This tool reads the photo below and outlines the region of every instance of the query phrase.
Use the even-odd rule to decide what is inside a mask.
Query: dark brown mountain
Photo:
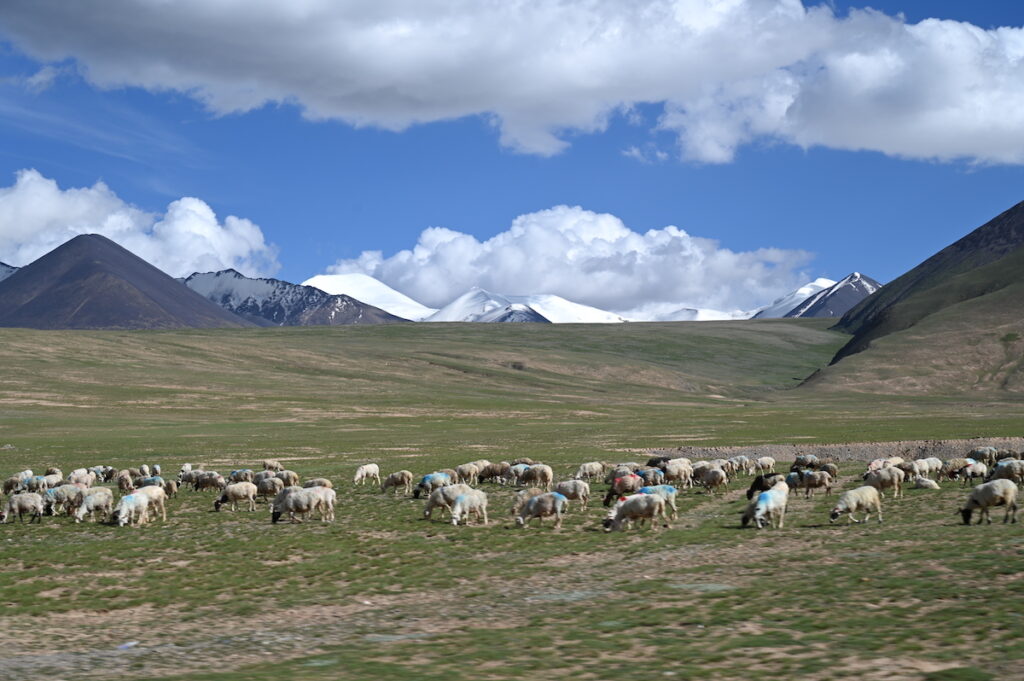
[[[0,281],[0,326],[45,329],[141,329],[239,327],[253,325],[205,299],[163,272],[107,238],[97,235],[79,235]]]

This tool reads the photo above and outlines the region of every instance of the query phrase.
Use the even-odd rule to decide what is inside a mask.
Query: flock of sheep
[[[360,465],[353,479],[354,485],[378,485],[382,493],[399,493],[425,499],[422,516],[430,520],[435,510],[449,515],[451,524],[488,523],[488,494],[476,486],[486,483],[517,488],[510,512],[519,528],[554,517],[554,527],[559,528],[572,500],[586,510],[591,496],[590,484],[598,480],[606,484],[604,527],[609,532],[647,524],[653,529],[677,518],[676,498],[680,491],[699,487],[712,496],[742,474],[753,478],[747,492],[748,506],[742,513],[741,524],[782,528],[790,493],[802,489],[806,498],[821,490],[828,496],[839,475],[837,466],[812,455],[800,455],[787,473],[775,472],[775,459],[739,457],[696,462],[686,458],[653,457],[644,464],[591,462],[580,465],[571,479],[556,482],[552,467],[525,457],[512,462],[475,461],[418,477],[408,470],[394,471],[382,481],[378,464]],[[166,522],[166,500],[186,486],[194,491],[213,490],[219,493],[213,503],[214,512],[226,505],[236,511],[240,503],[253,512],[260,497],[268,502],[273,524],[285,516],[294,523],[316,513],[323,522],[333,521],[337,495],[330,479],[312,478],[299,485],[300,476],[273,460],[265,460],[261,470],[237,469],[225,476],[197,465],[183,464],[176,479],[163,479],[159,465],[118,470],[106,465],[77,469],[65,477],[58,468],[49,468],[43,476],[24,470],[5,480],[2,491],[7,498],[0,511],[0,522],[19,521],[40,522],[43,514],[71,516],[77,522],[97,516],[119,526],[140,525],[159,516]],[[882,499],[888,490],[897,499],[905,486],[938,489],[938,480],[960,478],[965,486],[981,478],[959,512],[966,525],[978,510],[978,522],[989,521],[989,508],[1006,506],[1005,522],[1016,522],[1018,485],[1024,482],[1024,463],[1015,452],[984,447],[945,462],[933,457],[911,461],[896,457],[871,461],[863,475],[864,485],[841,494],[830,512],[831,523],[846,515],[848,522],[866,522],[873,514],[882,523]],[[113,486],[121,493],[115,504]],[[856,520],[854,513],[865,513],[863,520]]]

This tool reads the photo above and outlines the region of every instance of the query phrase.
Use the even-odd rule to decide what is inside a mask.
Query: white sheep
[[[964,508],[959,510],[965,525],[969,525],[972,514],[975,509],[980,510],[978,525],[984,520],[991,525],[991,519],[989,513],[989,508],[1006,505],[1007,509],[1003,521],[1015,523],[1018,507],[1016,502],[1018,491],[1017,487],[1012,481],[1004,479],[998,479],[975,486]]]
[[[83,490],[81,500],[78,504],[73,514],[76,523],[81,522],[87,514],[95,517],[95,512],[101,512],[104,518],[112,512],[113,506],[113,494],[107,487],[97,487],[86,490]]]
[[[827,471],[799,471],[800,477],[800,486],[805,489],[805,498],[810,498],[813,494],[813,490],[824,488],[826,497],[830,495],[833,482],[832,476]]]
[[[374,479],[378,485],[381,484],[379,466],[375,463],[370,463],[359,466],[356,471],[353,482],[355,484],[361,485]]]
[[[591,492],[589,484],[583,480],[575,479],[560,482],[555,486],[554,491],[563,495],[570,500],[577,500],[581,501],[581,505],[584,510],[587,508]]]
[[[381,485],[381,491],[385,492],[390,488],[394,488],[396,492],[401,489],[404,494],[410,494],[412,490],[412,486],[413,474],[409,471],[404,469],[389,474]]]
[[[561,528],[562,519],[567,507],[568,501],[565,496],[556,492],[546,492],[530,498],[526,502],[519,511],[516,517],[516,525],[525,529],[533,518],[537,518],[539,524],[543,525],[543,518],[555,515],[554,529]]]
[[[985,479],[989,472],[987,464],[980,462],[976,462],[963,467],[955,472],[954,477],[963,477],[963,486],[965,487],[976,478],[980,478]]]
[[[664,473],[664,478],[666,483],[672,482],[679,483],[682,488],[690,488],[693,483],[693,468],[689,461],[685,459],[673,459],[666,462],[663,467]]]
[[[883,490],[893,488],[893,498],[900,498],[902,496],[902,485],[905,475],[903,471],[892,466],[889,466],[869,471],[863,475],[863,479],[866,484],[877,489],[882,496],[884,496]]]
[[[167,495],[161,486],[146,486],[140,488],[133,493],[134,496],[142,497],[148,500],[148,507],[160,513],[163,521],[166,522],[167,518],[166,513],[166,507]]]
[[[1024,482],[1024,461],[1009,459],[1004,459],[995,465],[989,475],[988,480],[999,479],[1005,479],[1010,480],[1018,484]]]
[[[457,466],[455,469],[458,481],[466,484],[473,485],[478,483],[479,467],[472,463],[468,463]]]
[[[606,532],[621,531],[636,521],[640,527],[649,520],[652,531],[657,529],[656,519],[660,517],[665,527],[669,527],[665,512],[666,501],[663,497],[653,494],[636,494],[621,499],[608,513],[604,523]]]
[[[6,523],[12,515],[17,514],[20,523],[24,523],[23,516],[26,513],[30,514],[30,523],[35,522],[41,523],[41,519],[43,512],[43,500],[40,494],[28,492],[10,496],[7,500],[6,505],[0,513],[0,523]]]
[[[925,477],[918,476],[914,479],[913,488],[918,489],[941,489],[937,482]]]
[[[728,485],[728,477],[724,470],[718,467],[710,465],[694,470],[694,479],[702,486],[706,489],[709,494],[714,495],[716,489],[720,487]]]
[[[458,495],[451,507],[451,525],[468,524],[470,515],[476,516],[478,520],[482,520],[483,525],[488,525],[487,508],[488,500],[485,492],[473,489],[468,492]]]
[[[535,485],[546,490],[550,490],[553,482],[553,471],[549,465],[539,463],[528,466],[519,479],[519,484],[526,485]]]
[[[784,519],[788,502],[789,486],[784,479],[777,481],[769,490],[760,492],[756,498],[751,501],[743,515],[741,524],[745,527],[752,520],[758,529],[762,529],[766,521],[773,528],[782,529],[784,525]]]
[[[287,486],[279,493],[272,502],[271,515],[272,523],[276,524],[284,513],[287,513],[291,522],[303,522],[296,515],[306,516],[321,507],[322,499],[317,492],[317,488],[301,488],[297,486]]]
[[[146,522],[148,510],[150,503],[149,497],[133,493],[121,497],[114,510],[114,516],[119,527],[123,527],[126,525],[140,525]]]
[[[600,462],[595,461],[581,464],[572,478],[579,480],[591,480],[598,479],[603,475],[605,466]]]
[[[276,476],[282,480],[286,486],[297,486],[300,479],[299,475],[295,471],[287,470],[281,470],[276,472]]]
[[[324,487],[332,489],[334,488],[333,482],[328,479],[324,478],[315,478],[305,481],[302,486],[306,488],[313,487]]]
[[[284,470],[284,466],[277,460],[271,460],[267,459],[262,462],[263,469],[276,472]]]
[[[865,485],[841,494],[836,504],[830,512],[830,523],[835,522],[842,514],[848,514],[848,524],[853,523],[867,522],[873,512],[877,514],[879,523],[883,522],[882,514],[881,499],[878,489],[869,485]],[[854,516],[855,511],[865,511],[864,521],[858,521]]]
[[[451,512],[451,507],[457,497],[472,490],[470,486],[460,483],[457,484],[444,486],[436,489],[430,494],[424,506],[423,515],[424,519],[431,519],[434,508],[441,508],[440,514],[443,519],[444,511]]]
[[[313,492],[320,500],[320,511],[321,521],[326,521],[333,522],[335,519],[335,509],[337,494],[333,488],[320,485],[304,488]]]
[[[258,491],[257,486],[251,482],[247,481],[241,481],[227,485],[222,494],[213,504],[215,511],[219,511],[223,504],[230,503],[232,511],[238,511],[238,501],[248,501],[249,511],[256,511],[256,498]]]
[[[231,482],[253,482],[254,472],[250,469],[240,469],[231,471],[227,479]]]
[[[775,473],[776,460],[772,457],[768,456],[764,456],[756,459],[754,463],[755,470],[763,474]]]
[[[670,516],[673,521],[678,518],[678,512],[676,502],[678,491],[673,485],[662,485],[640,487],[638,493],[643,494],[653,494],[662,497],[665,501]]]

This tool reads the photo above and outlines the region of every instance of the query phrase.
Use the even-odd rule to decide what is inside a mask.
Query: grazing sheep
[[[30,492],[42,492],[48,489],[49,487],[46,476],[34,476],[28,479],[25,485],[26,490]]]
[[[637,471],[636,474],[643,478],[645,485],[659,485],[665,483],[665,474],[660,468],[645,468]]]
[[[746,493],[746,498],[751,501],[756,493],[769,490],[779,481],[786,481],[787,475],[780,473],[772,473],[759,475],[755,477]]]
[[[709,494],[714,495],[716,489],[720,487],[728,485],[728,477],[723,469],[710,466],[700,468],[699,472],[695,471],[695,480],[706,489]]]
[[[63,510],[66,514],[70,515],[73,510],[84,487],[72,484],[67,484],[47,490],[44,500],[44,510],[48,509],[51,514],[57,515],[59,510]]]
[[[776,483],[768,490],[760,492],[756,499],[752,500],[743,514],[740,525],[745,528],[752,519],[758,529],[763,529],[765,521],[774,529],[782,529],[784,525],[784,519],[787,506],[790,487],[783,479],[777,479]]]
[[[35,522],[41,523],[41,518],[43,514],[43,499],[41,495],[37,493],[27,492],[10,496],[7,500],[6,506],[0,512],[0,523],[5,523],[16,513],[20,522],[24,524],[23,515],[27,513],[30,514],[30,523]]]
[[[98,512],[102,513],[104,519],[111,514],[113,507],[113,494],[108,488],[102,487],[97,487],[83,491],[82,499],[72,515],[77,523],[81,522],[87,514],[95,518],[95,513]]]
[[[148,499],[148,508],[152,508],[160,513],[163,521],[166,522],[167,518],[166,513],[166,503],[167,497],[162,487],[158,486],[147,486],[137,489],[133,494],[134,496],[141,497]]]
[[[671,518],[674,522],[678,517],[676,501],[678,489],[671,485],[659,485],[655,486],[645,486],[639,489],[638,493],[643,494],[653,494],[662,497],[665,501],[667,507],[670,511]]]
[[[315,486],[307,488],[320,498],[320,514],[322,522],[327,521],[332,523],[335,519],[335,509],[337,494],[333,488],[324,486]]]
[[[754,464],[746,455],[737,455],[728,460],[734,471],[741,472],[746,475],[754,475]]]
[[[975,486],[964,507],[959,510],[965,525],[970,525],[971,516],[975,509],[980,510],[978,525],[984,520],[991,524],[989,512],[990,507],[1004,506],[1008,507],[1002,521],[1016,523],[1018,507],[1016,502],[1018,490],[1015,484],[1011,480],[998,479]]]
[[[396,492],[401,489],[404,494],[410,494],[412,490],[412,486],[413,474],[409,471],[405,469],[392,473],[387,476],[381,486],[381,491],[385,492],[390,488],[394,488]]]
[[[499,462],[497,463],[490,463],[481,467],[478,473],[478,484],[489,480],[503,485],[507,480],[511,466],[508,462]]]
[[[432,513],[435,508],[441,508],[440,515],[443,518],[445,511],[451,512],[451,507],[455,500],[459,495],[473,490],[467,485],[458,482],[458,484],[445,486],[434,490],[429,496],[425,504],[423,512],[423,517],[428,520],[432,519]]]
[[[275,460],[269,460],[269,459],[262,462],[263,469],[276,472],[285,470],[283,465],[279,461]]]
[[[974,460],[970,460],[961,457],[957,457],[943,463],[939,471],[936,479],[940,481],[944,479],[953,479],[953,474],[957,471],[975,462]]]
[[[544,493],[544,490],[537,488],[529,488],[518,491],[513,498],[513,503],[510,509],[510,515],[516,516],[522,509],[529,499]]]
[[[523,464],[530,466],[536,465],[541,462],[536,461],[529,457],[520,457],[511,462],[512,465]]]
[[[916,460],[921,477],[930,477],[934,475],[937,477],[943,466],[943,462],[939,459],[935,457],[929,457]]]
[[[656,519],[660,517],[664,526],[669,527],[665,512],[666,501],[661,496],[650,494],[636,494],[621,499],[609,512],[604,522],[606,532],[621,531],[636,521],[641,527],[646,521],[650,521],[650,528],[656,531]]]
[[[538,524],[542,526],[544,517],[555,516],[554,528],[559,530],[565,512],[567,508],[568,501],[564,495],[556,492],[546,492],[529,498],[519,511],[516,520],[517,526],[525,529],[534,518],[538,519]]]
[[[436,472],[423,476],[413,491],[413,497],[417,499],[422,495],[429,495],[435,490],[442,487],[450,485],[454,482],[447,473]]]
[[[143,477],[134,481],[135,486],[139,488],[151,486],[163,487],[164,481],[162,477],[158,476],[152,476],[148,477]]]
[[[301,488],[297,486],[289,486],[280,491],[272,502],[271,509],[271,519],[273,524],[277,523],[282,515],[287,513],[291,523],[302,522],[308,514],[320,508],[322,504],[322,499],[315,488]],[[301,520],[296,516],[302,516]]]
[[[452,525],[468,524],[470,515],[476,516],[477,520],[482,520],[482,525],[488,525],[487,508],[488,500],[485,492],[473,489],[468,492],[458,495],[455,499],[450,509]]]
[[[890,466],[866,472],[863,476],[864,482],[868,485],[875,488],[879,491],[880,495],[884,497],[884,489],[893,488],[893,499],[902,497],[902,485],[904,478],[904,472],[898,468]]]
[[[253,482],[254,472],[250,469],[240,469],[231,471],[227,479],[231,482]]]
[[[57,475],[63,480],[64,476],[60,468],[56,467],[48,467],[43,475]]]
[[[914,479],[913,488],[918,489],[940,489],[940,487],[936,481],[923,477],[919,476]]]
[[[522,477],[530,467],[528,464],[522,463],[510,465],[508,473],[509,482],[513,484],[522,484]]]
[[[140,475],[144,477],[151,477],[151,472],[149,466],[145,464],[141,464],[139,468]]]
[[[767,474],[774,473],[776,462],[774,458],[767,456],[760,457],[755,460],[755,470],[759,471],[763,474]]]
[[[541,487],[546,490],[550,490],[553,482],[553,471],[550,466],[543,464],[533,464],[527,469],[520,478],[520,484],[527,485],[533,485]]]
[[[1002,479],[1010,480],[1018,484],[1024,482],[1024,461],[1008,459],[999,461],[992,469],[987,480]]]
[[[645,465],[648,467],[661,467],[670,460],[673,458],[669,456],[655,456],[650,458],[649,458]]]
[[[800,486],[805,489],[805,498],[810,498],[813,494],[813,490],[824,488],[826,497],[830,495],[833,482],[832,478],[827,472],[821,471],[799,471],[800,479]]]
[[[606,474],[604,481],[607,484],[611,484],[615,478],[626,476],[634,473],[641,468],[640,464],[632,462],[623,462],[612,465]]]
[[[920,476],[921,476],[921,465],[916,461],[904,461],[895,465],[896,467],[903,471],[905,475],[905,480],[912,480]]]
[[[284,482],[280,479],[275,477],[261,479],[257,485],[257,495],[266,499],[274,497],[285,487]]]
[[[12,476],[6,480],[3,485],[3,493],[9,495],[14,494],[21,490],[23,486],[22,479],[18,476]]]
[[[587,509],[589,498],[591,493],[589,484],[582,480],[569,480],[560,482],[555,486],[554,491],[561,494],[570,500],[580,500],[582,509]]]
[[[177,495],[178,489],[178,485],[177,481],[173,480],[166,480],[163,485],[163,489],[168,497],[173,497]]]
[[[825,462],[819,466],[818,470],[828,473],[831,477],[833,482],[837,480],[839,476],[839,471],[838,467],[835,463],[829,462]]]
[[[980,478],[984,480],[988,474],[988,465],[979,461],[965,466],[952,474],[953,479],[963,478],[963,487],[965,487],[976,478]]]
[[[123,493],[129,493],[135,490],[135,486],[131,476],[127,470],[121,470],[116,477],[119,491]]]
[[[572,478],[579,480],[586,480],[588,481],[600,478],[603,475],[605,467],[603,463],[595,461],[581,464]]]
[[[998,454],[997,448],[988,446],[973,448],[966,457],[989,465],[994,465]]]
[[[803,454],[796,456],[790,470],[793,471],[804,468],[815,469],[819,466],[820,460],[816,455],[810,454]]]
[[[877,514],[879,523],[883,523],[881,499],[878,489],[869,485],[865,485],[841,494],[836,504],[830,512],[830,523],[834,523],[842,514],[848,514],[848,524],[853,523],[867,522],[873,512]],[[865,518],[859,522],[854,516],[855,511],[865,511]]]
[[[97,478],[95,472],[82,469],[75,471],[68,475],[67,482],[74,484],[81,484],[91,488],[96,482]]]
[[[223,504],[230,503],[232,511],[238,511],[238,501],[248,501],[249,511],[256,511],[256,498],[258,491],[257,486],[251,482],[247,481],[240,481],[226,486],[222,494],[213,504],[215,511],[219,511]]]
[[[203,491],[209,489],[223,491],[227,485],[225,478],[221,475],[213,471],[200,472],[192,481],[194,491]]]
[[[53,474],[46,474],[43,478],[46,484],[46,489],[53,488],[59,486],[63,483],[64,479],[62,475],[58,473]]]
[[[468,463],[457,466],[455,470],[458,481],[470,485],[478,484],[479,468],[475,465],[471,463]]]
[[[634,494],[643,486],[643,480],[640,476],[633,473],[628,473],[620,477],[615,478],[611,483],[611,487],[603,500],[603,504],[606,508],[611,505],[612,501],[618,497]]]
[[[285,483],[286,487],[291,486],[297,486],[299,483],[300,477],[295,471],[287,470],[276,471],[276,476],[281,479]]]
[[[314,478],[309,480],[308,480],[302,485],[304,488],[315,487],[325,487],[333,490],[333,483],[329,479],[323,478]]]
[[[114,516],[119,527],[123,527],[126,525],[140,525],[146,522],[150,501],[147,496],[132,493],[124,496],[119,500],[117,505],[114,510]]]
[[[679,483],[684,488],[690,488],[693,483],[693,468],[689,461],[685,459],[672,459],[664,464],[664,479],[666,483],[671,482]]]
[[[353,484],[360,485],[375,479],[377,485],[381,484],[379,466],[375,463],[368,463],[358,467],[354,476]]]

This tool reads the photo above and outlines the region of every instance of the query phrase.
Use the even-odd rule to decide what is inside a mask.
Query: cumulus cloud
[[[474,286],[507,295],[553,294],[631,317],[630,311],[643,307],[633,318],[649,318],[660,312],[682,308],[707,308],[719,310],[750,309],[779,297],[804,283],[808,276],[798,270],[811,260],[808,252],[767,248],[741,253],[721,247],[715,240],[693,236],[672,225],[639,233],[630,229],[617,216],[589,211],[579,207],[559,206],[515,218],[509,229],[485,241],[440,226],[424,229],[414,247],[386,257],[379,251],[363,252],[358,258],[340,261],[328,269],[329,274],[363,272],[430,306],[441,307]]]
[[[92,232],[106,236],[172,276],[185,276],[196,271],[210,271],[231,267],[251,276],[270,275],[279,269],[275,247],[266,243],[261,228],[247,219],[229,216],[221,222],[207,203],[197,198],[184,197],[170,203],[163,215],[146,212],[125,202],[101,181],[90,187],[61,189],[54,180],[44,177],[34,169],[18,171],[14,185],[0,188],[0,261],[17,266],[23,266],[75,236]]]
[[[272,102],[296,103],[310,119],[334,119],[398,131],[415,124],[478,115],[495,122],[503,145],[525,152],[554,155],[565,148],[573,134],[603,132],[615,115],[630,117],[637,103],[663,107],[657,128],[676,134],[682,158],[714,163],[731,161],[740,146],[759,140],[847,149],[867,149],[901,157],[999,163],[1024,163],[1024,28],[982,29],[967,23],[929,19],[916,24],[872,10],[855,10],[841,18],[827,5],[806,6],[799,0],[582,0],[351,0],[342,4],[317,0],[181,0],[173,3],[130,0],[6,0],[0,4],[0,32],[35,60],[58,65],[71,58],[84,78],[100,88],[131,86],[188,93],[217,114],[244,112]]]

